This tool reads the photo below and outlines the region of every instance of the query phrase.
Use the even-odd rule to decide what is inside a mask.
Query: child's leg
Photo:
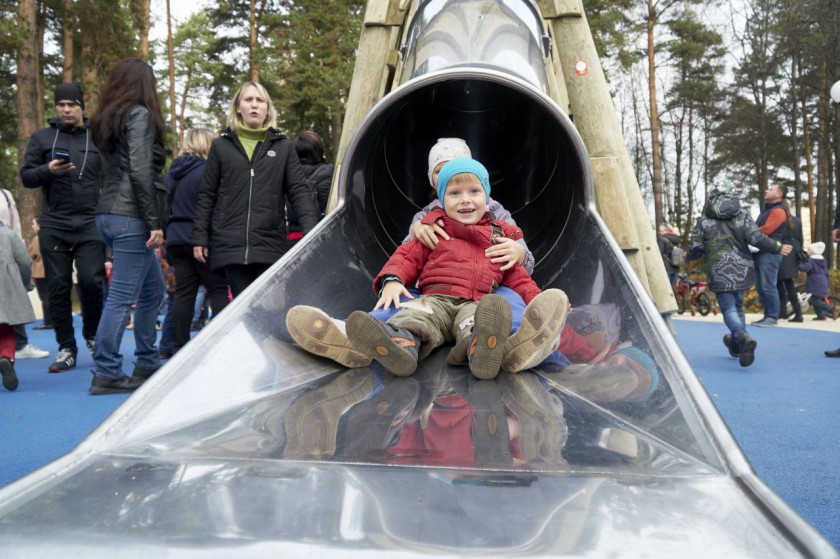
[[[506,300],[498,295],[490,294],[483,297],[478,304],[473,303],[465,304],[458,310],[452,328],[457,339],[456,346],[461,347],[467,345],[467,358],[471,372],[478,379],[491,379],[497,377],[504,355],[504,348],[510,331],[511,319],[511,310]],[[469,344],[463,343],[469,339]]]
[[[14,330],[11,325],[4,323],[0,325],[0,375],[2,375],[2,383],[5,388],[10,391],[16,390],[18,386],[18,379],[13,365],[15,353],[15,339]]]
[[[531,301],[523,313],[522,322],[517,332],[508,339],[505,349],[505,355],[501,366],[505,371],[515,373],[536,366],[556,350],[569,308],[568,298],[564,292],[558,289],[548,289],[541,293]]]
[[[443,298],[423,297],[413,303],[412,307],[403,309],[385,323],[361,311],[355,311],[348,318],[346,328],[347,336],[354,347],[379,363],[396,376],[409,376],[415,372],[419,359],[429,354],[431,350],[445,342],[445,326],[449,321],[449,313],[444,307]]]
[[[826,302],[824,297],[812,295],[809,300],[810,303],[814,308],[818,316],[822,316],[833,317],[833,307]]]

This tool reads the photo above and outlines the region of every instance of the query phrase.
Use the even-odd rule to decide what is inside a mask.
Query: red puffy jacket
[[[430,224],[443,218],[444,229],[450,237],[449,242],[441,238],[434,250],[430,250],[415,238],[397,248],[374,281],[374,292],[378,294],[385,278],[395,275],[405,286],[412,286],[416,280],[423,295],[444,295],[478,301],[501,285],[507,286],[521,295],[527,304],[541,291],[522,265],[517,265],[502,273],[500,264],[494,264],[485,256],[484,251],[493,244],[493,239],[502,236],[516,240],[522,237],[522,230],[503,221],[491,220],[488,213],[476,224],[466,225],[447,217],[442,209],[436,208],[424,216],[421,223]]]

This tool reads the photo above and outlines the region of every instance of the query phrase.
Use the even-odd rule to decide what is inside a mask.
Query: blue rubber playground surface
[[[755,364],[744,369],[727,352],[721,341],[726,330],[719,316],[705,319],[680,319],[674,321],[678,342],[758,475],[836,547],[840,547],[840,373],[840,359],[827,359],[822,351],[840,347],[840,332],[801,328],[750,328],[750,333],[758,342]],[[7,485],[70,451],[129,396],[90,396],[87,392],[91,377],[92,358],[84,345],[79,349],[77,369],[63,374],[46,373],[52,359],[20,360],[15,364],[21,384],[14,394],[0,389],[0,423],[3,427],[0,450],[0,486]],[[54,331],[32,331],[29,324],[30,342],[42,348],[55,350]],[[122,346],[128,372],[134,344],[133,334],[128,330]]]

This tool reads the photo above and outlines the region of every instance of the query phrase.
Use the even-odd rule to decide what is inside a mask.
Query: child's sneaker
[[[474,315],[474,328],[467,354],[470,370],[477,379],[492,379],[496,377],[500,369],[505,352],[505,346],[509,336],[512,322],[510,305],[503,297],[493,294],[487,294],[479,302]]]
[[[732,347],[732,338],[731,334],[725,334],[723,338],[723,342],[727,348],[731,357],[735,357],[735,358],[739,357],[739,352],[734,350]]]
[[[511,373],[522,371],[536,366],[557,349],[562,329],[569,311],[569,303],[568,298],[564,292],[558,289],[547,289],[538,295],[529,303],[524,312],[519,330],[510,337],[505,345],[502,369]]]
[[[368,357],[377,361],[395,376],[411,376],[417,368],[419,344],[417,339],[411,332],[380,321],[361,311],[354,311],[348,318],[346,325],[347,336],[354,348],[362,348]]]
[[[0,374],[2,374],[2,385],[9,391],[14,391],[18,388],[19,382],[12,361],[8,358],[4,357],[0,357]]]
[[[297,305],[289,310],[286,317],[286,325],[293,340],[302,348],[310,353],[330,359],[348,368],[356,368],[367,367],[372,361],[364,353],[357,350],[347,337],[344,323],[333,319],[323,311],[314,307],[302,305]]]
[[[740,340],[740,344],[739,362],[742,367],[747,367],[753,363],[755,350],[757,346],[757,342],[751,338],[747,333],[742,333]]]

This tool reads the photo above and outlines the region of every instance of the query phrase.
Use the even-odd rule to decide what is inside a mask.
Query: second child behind
[[[403,309],[384,323],[359,310],[349,316],[346,327],[348,337],[355,347],[396,375],[405,376],[413,374],[419,361],[440,345],[455,342],[456,347],[467,347],[467,361],[474,376],[483,379],[494,379],[500,369],[511,324],[510,306],[503,298],[492,293],[500,284],[510,287],[528,303],[542,292],[521,264],[502,271],[501,264],[491,262],[484,253],[496,237],[504,236],[515,240],[522,236],[521,230],[502,221],[496,221],[486,212],[490,194],[489,173],[478,161],[460,157],[444,165],[437,179],[437,193],[443,207],[429,212],[422,220],[426,223],[441,222],[450,239],[441,241],[432,251],[416,239],[399,247],[376,277],[373,288],[380,293],[376,308],[400,307],[400,296],[414,299],[405,287],[418,282],[422,295],[418,300],[403,304]],[[564,322],[564,315],[554,326],[547,339],[550,346],[555,347]]]

